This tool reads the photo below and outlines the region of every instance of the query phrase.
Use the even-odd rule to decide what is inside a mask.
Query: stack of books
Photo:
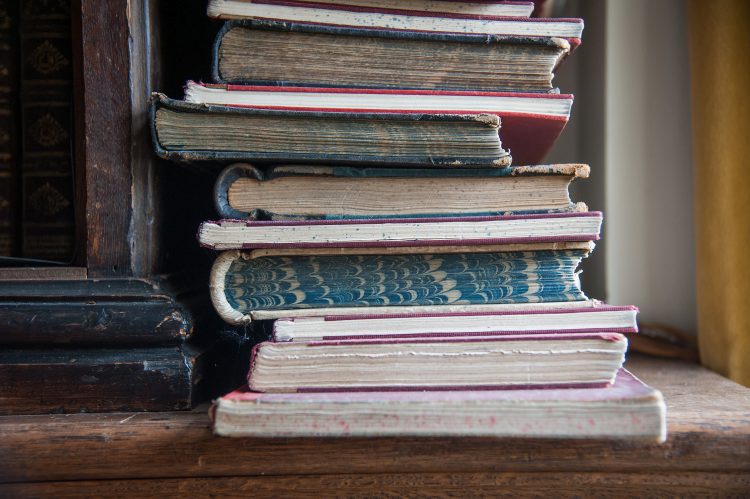
[[[201,245],[221,251],[213,266],[210,285],[214,308],[227,323],[245,326],[272,320],[272,336],[253,350],[247,386],[218,400],[212,409],[216,434],[233,436],[430,435],[470,435],[665,439],[665,417],[662,396],[623,369],[628,333],[636,332],[636,307],[611,306],[585,298],[576,270],[598,239],[603,215],[569,199],[568,184],[589,175],[589,166],[578,164],[539,165],[569,118],[573,96],[558,93],[552,84],[553,71],[581,41],[581,19],[529,19],[533,4],[524,2],[377,1],[359,0],[297,1],[211,0],[208,15],[227,20],[214,45],[214,84],[187,83],[184,101],[155,94],[152,107],[154,144],[160,156],[179,161],[229,164],[218,178],[214,196],[222,220],[203,223],[198,234]]]

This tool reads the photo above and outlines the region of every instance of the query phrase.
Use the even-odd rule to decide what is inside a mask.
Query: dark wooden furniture
[[[568,441],[478,438],[236,439],[213,437],[205,408],[183,413],[132,413],[2,417],[0,421],[0,497],[113,497],[117,496],[158,497],[182,494],[198,497],[228,495],[259,496],[364,496],[377,497],[428,496],[432,497],[515,496],[523,493],[558,496],[636,496],[641,497],[744,496],[750,493],[750,391],[695,364],[641,357],[632,359],[628,365],[640,378],[663,391],[668,405],[668,441],[663,445],[608,441]]]
[[[159,160],[153,153],[149,131],[148,104],[151,91],[160,90],[183,71],[178,58],[164,51],[175,50],[175,39],[184,38],[188,52],[191,44],[206,45],[204,38],[185,36],[192,26],[179,24],[167,31],[160,24],[160,12],[204,12],[203,2],[178,2],[174,0],[72,0],[75,98],[74,163],[76,182],[76,256],[71,265],[33,268],[0,268],[0,347],[0,414],[124,410],[164,410],[189,408],[200,396],[198,353],[214,347],[210,333],[201,340],[199,329],[216,328],[208,301],[206,286],[210,256],[201,252],[194,236],[198,222],[213,215],[210,203],[212,176],[188,171]],[[185,339],[198,336],[195,350],[186,350]],[[43,396],[30,396],[36,385],[47,388]],[[161,38],[162,30],[173,35]]]

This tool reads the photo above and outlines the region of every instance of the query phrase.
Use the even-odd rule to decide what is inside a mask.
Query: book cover
[[[496,252],[483,253],[480,245],[454,253],[427,252],[390,253],[382,248],[380,254],[357,254],[356,247],[351,253],[307,254],[301,253],[277,255],[251,252],[229,251],[220,254],[213,265],[209,284],[213,306],[224,320],[233,324],[249,324],[258,311],[275,311],[275,317],[287,317],[289,310],[303,310],[314,316],[315,309],[358,308],[374,314],[374,307],[411,307],[410,311],[419,306],[453,306],[528,303],[569,302],[585,300],[576,270],[582,258],[588,255],[589,249]]]
[[[501,146],[497,131],[501,127],[497,115],[483,114],[461,115],[399,112],[393,113],[352,113],[344,112],[273,110],[197,104],[170,99],[161,94],[153,94],[151,109],[152,136],[156,152],[163,158],[180,161],[205,161],[308,162],[445,167],[504,167],[510,164],[511,157]]]
[[[272,221],[224,220],[203,222],[199,227],[198,238],[203,246],[217,250],[264,248],[389,247],[491,245],[573,242],[593,241],[598,239],[602,220],[602,212],[573,212],[567,213],[526,214],[494,216],[473,216],[401,218]]]
[[[555,70],[576,45],[576,41],[562,38],[519,35],[466,34],[355,28],[256,20],[228,22],[219,33],[214,46],[213,79],[216,83],[309,87],[408,89],[461,91],[558,93],[553,84]]]
[[[217,400],[210,410],[214,431],[218,435],[237,437],[302,437],[479,436],[566,439],[573,438],[603,438],[641,440],[663,442],[666,438],[666,408],[661,393],[643,383],[625,369],[620,369],[612,386],[605,388],[588,388],[511,390],[478,390],[411,392],[346,392],[265,394],[250,391],[246,388],[235,391]]]
[[[571,202],[567,186],[575,179],[588,177],[589,169],[587,165],[576,164],[502,168],[465,169],[362,168],[329,166],[291,165],[271,167],[265,173],[250,164],[238,163],[226,167],[217,179],[214,191],[214,202],[220,217],[230,219],[268,220],[371,218],[403,218],[465,215],[470,216],[585,211],[585,204]]]
[[[336,88],[248,85],[229,85],[201,84],[189,81],[185,85],[185,101],[194,103],[281,110],[378,113],[407,112],[417,114],[428,113],[451,114],[493,114],[499,116],[502,123],[501,136],[504,146],[512,150],[515,165],[533,165],[541,162],[567,124],[573,103],[573,96],[568,94],[553,94],[509,92],[426,90],[359,88]]]
[[[336,314],[334,309],[330,315],[319,315],[312,317],[281,318],[273,322],[272,336],[274,341],[329,341],[336,340],[462,337],[467,335],[484,336],[531,334],[570,334],[600,332],[619,333],[634,333],[638,331],[636,320],[638,309],[633,306],[612,306],[597,302],[596,306],[586,306],[552,309],[529,307],[525,309],[488,311],[440,312],[381,313],[376,309],[368,314],[352,315]]]
[[[369,12],[379,14],[400,14],[406,16],[432,16],[449,14],[484,16],[529,17],[534,10],[534,3],[521,1],[488,1],[474,2],[435,0],[328,0],[324,1],[312,0],[302,0],[296,4],[333,9],[340,8],[362,12]],[[224,19],[241,18],[247,14],[246,6],[253,0],[211,0],[208,5],[207,12],[209,17]]]

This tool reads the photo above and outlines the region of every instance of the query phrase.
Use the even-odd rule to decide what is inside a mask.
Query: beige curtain
[[[689,4],[689,38],[693,127],[697,276],[698,328],[701,359],[706,366],[750,387],[750,97],[750,0],[691,0]]]

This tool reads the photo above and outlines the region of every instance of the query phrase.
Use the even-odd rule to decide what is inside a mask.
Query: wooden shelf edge
[[[212,436],[206,410],[179,413],[83,414],[7,417],[0,418],[0,482],[79,480],[111,480],[161,478],[306,475],[355,473],[364,474],[525,472],[565,472],[614,473],[699,472],[750,473],[750,391],[701,367],[681,362],[639,358],[630,363],[631,369],[644,380],[662,390],[668,403],[669,439],[662,445],[621,441],[461,438],[228,439]]]

